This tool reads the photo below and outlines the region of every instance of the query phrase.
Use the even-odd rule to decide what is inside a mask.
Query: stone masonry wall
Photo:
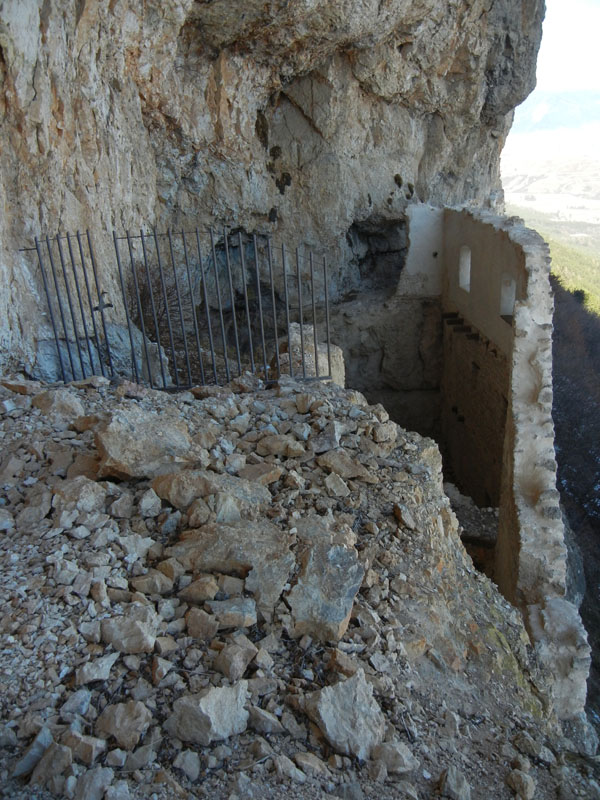
[[[565,599],[567,555],[556,481],[551,374],[552,297],[550,288],[548,248],[538,234],[525,228],[520,221],[500,218],[486,212],[447,210],[445,220],[444,263],[444,305],[446,312],[458,312],[467,325],[474,324],[507,358],[508,369],[506,425],[498,428],[493,448],[496,453],[503,448],[500,494],[499,535],[495,560],[495,578],[503,594],[523,611],[528,629],[539,656],[554,674],[555,709],[562,719],[575,718],[583,712],[590,661],[590,647],[577,609]],[[493,393],[482,395],[482,400],[491,405],[480,410],[481,417],[498,412]],[[514,299],[513,308],[507,308],[506,286]],[[457,375],[464,385],[469,380],[464,371]],[[469,249],[469,271],[465,266],[465,248]],[[451,397],[443,397],[443,403],[453,402]],[[453,412],[444,409],[445,419]]]
[[[478,505],[499,507],[503,461],[503,447],[509,378],[509,365],[506,356],[495,346],[458,315],[445,318],[443,327],[442,436],[446,452],[450,454],[453,477],[460,486],[468,487],[468,493]]]

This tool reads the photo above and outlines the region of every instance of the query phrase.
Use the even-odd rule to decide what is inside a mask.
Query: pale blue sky
[[[546,15],[544,23],[542,43],[538,60],[537,75],[537,88],[545,90],[565,91],[572,90],[600,90],[600,43],[598,39],[600,35],[600,0],[546,0]]]

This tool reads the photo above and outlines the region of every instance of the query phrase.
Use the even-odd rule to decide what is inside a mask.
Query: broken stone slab
[[[156,569],[151,569],[144,575],[131,579],[130,583],[136,591],[150,595],[157,594],[161,595],[170,593],[173,589],[173,580],[162,572]]]
[[[471,791],[470,786],[463,773],[454,765],[450,765],[442,774],[439,781],[439,792],[441,796],[453,800],[470,800],[471,796]]]
[[[227,494],[223,493],[218,493],[215,499],[215,508],[216,522],[221,523],[235,523],[241,520],[242,516],[239,505],[239,501]]]
[[[221,672],[232,682],[237,682],[243,675],[257,652],[257,648],[253,646],[247,646],[234,643],[226,646],[223,648],[213,663],[214,668]]]
[[[198,754],[191,750],[184,750],[178,754],[173,763],[174,767],[183,771],[190,781],[195,782],[199,776],[201,764]]]
[[[196,604],[201,604],[208,600],[213,600],[219,591],[219,586],[213,575],[205,575],[199,577],[179,592],[178,597],[186,602]]]
[[[372,758],[381,762],[385,765],[387,772],[393,774],[404,775],[418,769],[420,763],[414,756],[410,749],[403,743],[399,742],[386,742],[373,748],[372,754]]]
[[[201,640],[210,640],[215,636],[219,628],[219,621],[213,616],[206,613],[203,609],[192,608],[186,613],[185,618],[188,634],[194,638]]]
[[[535,794],[536,783],[532,777],[522,770],[516,769],[510,772],[506,779],[507,784],[516,794],[519,800],[532,800]]]
[[[405,505],[396,503],[393,507],[393,512],[400,525],[410,530],[415,530],[417,526],[413,514]]]
[[[138,743],[142,735],[146,732],[153,718],[150,710],[140,701],[131,700],[124,703],[119,703],[107,706],[102,712],[95,725],[96,733],[104,734],[115,738],[119,746],[131,751]]]
[[[79,689],[71,695],[60,708],[60,713],[61,719],[68,721],[75,715],[81,716],[85,715],[89,707],[92,696],[92,693],[86,689]]]
[[[104,800],[131,800],[131,795],[128,782],[124,780],[117,781],[107,789],[104,796]]]
[[[262,734],[276,734],[283,733],[284,729],[282,725],[275,715],[267,711],[256,706],[250,706],[249,711],[249,726],[255,731]]]
[[[272,503],[272,499],[269,490],[256,482],[227,474],[221,474],[205,470],[185,470],[181,472],[165,474],[153,480],[151,486],[158,496],[165,500],[178,509],[185,510],[197,499],[222,494],[232,499],[240,513],[246,515],[255,515]]]
[[[206,604],[218,622],[220,629],[225,628],[239,628],[250,627],[257,623],[256,603],[250,598],[232,598],[222,601],[208,601]]]
[[[40,409],[45,415],[56,417],[61,417],[67,419],[72,419],[85,415],[85,410],[76,393],[64,388],[59,388],[41,392],[35,395],[32,402],[33,406]]]
[[[14,529],[15,525],[15,521],[13,516],[11,512],[6,509],[0,508],[0,532],[6,532]]]
[[[22,378],[17,377],[13,378],[3,378],[0,382],[2,386],[14,393],[22,395],[34,395],[40,392],[43,386],[39,381],[33,381]]]
[[[332,472],[325,479],[325,485],[330,496],[335,497],[346,497],[350,494],[350,490],[344,480],[338,475]]]
[[[295,458],[303,455],[305,451],[304,446],[292,434],[271,434],[264,437],[257,442],[256,451],[260,456],[274,455]]]
[[[12,775],[13,778],[21,777],[29,774],[41,760],[44,754],[54,741],[51,733],[48,727],[43,726],[39,731],[23,755],[14,767]]]
[[[106,743],[103,739],[83,734],[76,730],[67,730],[61,739],[62,744],[70,748],[73,756],[76,760],[89,766],[106,750]]]
[[[296,764],[304,773],[319,779],[325,779],[330,778],[331,774],[326,764],[317,756],[313,753],[309,752],[297,752],[294,756],[294,760]]]
[[[62,775],[72,763],[72,754],[71,749],[67,746],[53,742],[46,750],[42,757],[33,770],[30,780],[30,785],[36,785],[45,786],[51,778]]]
[[[376,443],[393,442],[397,441],[398,431],[398,427],[396,423],[392,421],[388,421],[386,422],[380,423],[373,426],[373,439]]]
[[[67,479],[56,484],[52,503],[58,514],[66,508],[75,508],[82,512],[92,513],[98,511],[103,511],[106,497],[106,490],[99,484],[82,475],[71,479]]]
[[[262,463],[249,465],[241,469],[238,474],[240,478],[261,484],[263,486],[267,486],[277,481],[282,475],[284,471],[281,466],[267,462],[260,462]]]
[[[160,623],[160,618],[150,607],[132,604],[125,615],[103,620],[101,624],[101,633],[102,641],[113,646],[117,650],[123,653],[132,654],[153,652],[156,637]]]
[[[90,661],[77,669],[75,683],[79,686],[96,681],[109,680],[110,672],[114,664],[118,659],[120,654],[117,652]]]
[[[312,721],[317,725],[333,748],[342,755],[355,756],[363,761],[369,758],[374,748],[383,742],[386,727],[385,718],[373,695],[373,688],[365,678],[364,670],[360,668],[354,676],[336,684],[307,694],[302,701],[303,710]]]
[[[173,705],[173,711],[164,724],[164,728],[169,734],[187,742],[192,742],[205,746],[213,741],[224,740],[233,735],[241,733],[246,730],[249,714],[245,707],[248,694],[246,681],[242,680],[233,687],[212,688],[198,694],[187,695],[176,700]]]
[[[103,800],[105,793],[113,782],[114,775],[114,771],[109,768],[97,767],[84,773],[77,782],[74,795],[74,800]]]
[[[177,544],[167,549],[165,554],[176,558],[187,571],[202,572],[219,572],[246,578],[245,588],[254,595],[258,607],[263,614],[271,612],[281,594],[296,561],[290,549],[293,539],[290,535],[267,521],[255,522],[250,521],[236,525],[209,524],[198,530],[186,531]]]
[[[139,514],[144,518],[154,518],[160,513],[162,506],[162,501],[154,491],[152,488],[145,491],[139,500],[138,505]]]
[[[296,767],[292,761],[286,755],[278,755],[273,758],[273,763],[277,774],[280,779],[287,778],[297,783],[302,784],[306,782],[307,778],[306,774]]]
[[[378,478],[370,473],[362,464],[355,459],[343,448],[336,448],[325,453],[317,457],[317,462],[322,468],[335,473],[342,478],[346,479],[350,479],[354,478],[370,484],[374,484],[378,483]]]
[[[145,410],[136,404],[123,404],[115,409],[108,419],[100,422],[96,429],[96,445],[100,456],[99,477],[115,476],[122,479],[135,478],[152,478],[171,472],[177,467],[181,468],[197,461],[199,454],[191,441],[187,425],[183,419],[158,412]]]
[[[155,686],[159,685],[162,680],[169,673],[173,666],[172,662],[154,655],[152,663],[152,679]]]
[[[364,567],[358,562],[358,555],[355,549],[320,540],[302,550],[300,557],[300,571],[296,582],[286,597],[294,623],[294,636],[310,635],[322,641],[338,641],[344,634],[348,626],[355,597],[359,590],[364,576]]]

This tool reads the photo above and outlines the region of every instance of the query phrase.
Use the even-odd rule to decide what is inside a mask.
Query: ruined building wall
[[[554,674],[556,710],[561,718],[569,719],[583,710],[591,654],[578,611],[566,598],[567,553],[557,491],[552,410],[552,299],[549,281],[548,247],[538,234],[525,228],[519,221],[500,218],[486,212],[447,209],[445,213],[443,310],[447,314],[457,313],[471,331],[455,330],[445,334],[444,363],[443,419],[447,422],[448,440],[451,462],[461,469],[465,449],[471,449],[467,461],[492,470],[499,499],[499,534],[495,557],[495,579],[504,595],[523,611],[528,629],[540,657]],[[458,435],[453,403],[464,403],[467,429],[478,430],[478,437]],[[463,472],[466,490],[477,493],[486,482],[471,468]],[[472,373],[474,362],[488,379],[477,384]],[[478,338],[466,339],[472,332]]]
[[[441,414],[441,436],[450,471],[462,489],[481,505],[499,505],[499,534],[494,563],[494,577],[504,595],[522,611],[539,656],[553,673],[557,712],[567,720],[583,710],[591,654],[577,609],[566,598],[567,553],[557,491],[552,408],[551,353],[552,316],[548,248],[538,234],[525,228],[519,220],[509,220],[481,210],[433,208],[413,205],[407,216],[409,251],[395,292],[384,297],[356,299],[340,312],[345,320],[338,339],[351,359],[362,352],[366,359],[350,374],[367,391],[383,379],[398,386],[397,420],[404,424],[402,404],[411,396],[415,404],[408,412],[414,422],[420,398],[430,393],[437,399],[434,406],[421,405],[421,424],[435,424]],[[435,309],[437,336],[427,337],[424,309]],[[388,340],[381,352],[372,346],[375,319],[380,338]],[[395,371],[381,377],[376,368],[385,369],[386,363],[395,364]],[[408,368],[429,358],[429,371]],[[412,335],[403,334],[410,320],[413,326]]]
[[[451,454],[452,479],[469,494],[480,507],[499,507],[509,375],[508,358],[460,315],[444,317],[443,338],[442,418],[441,425],[445,451]]]
[[[312,0],[302,3],[254,0],[148,0],[144,4],[131,0],[1,0],[0,13],[0,365],[11,356],[18,365],[29,366],[35,338],[45,325],[39,314],[39,274],[28,258],[17,251],[36,234],[89,228],[103,232],[154,225],[179,227],[212,222],[228,223],[323,247],[337,268],[332,277],[332,296],[344,296],[370,278],[362,250],[365,236],[404,216],[407,206],[418,199],[438,205],[468,202],[494,206],[500,201],[499,156],[515,106],[533,89],[535,60],[541,34],[542,0],[460,0],[456,2],[393,0]],[[109,235],[97,254],[110,300],[119,290]]]

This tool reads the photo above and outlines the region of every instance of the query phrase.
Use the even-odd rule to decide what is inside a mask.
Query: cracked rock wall
[[[302,0],[298,2],[151,0],[143,4],[119,0],[3,0],[0,4],[0,280],[0,341],[3,362],[10,355],[26,366],[36,328],[29,323],[37,308],[35,266],[17,249],[38,233],[72,230],[196,224],[215,220],[275,234],[283,240],[321,245],[336,265],[331,293],[340,295],[356,287],[361,277],[356,266],[350,266],[351,245],[345,236],[354,224],[403,217],[407,205],[417,199],[434,204],[470,203],[495,207],[501,200],[499,154],[510,124],[512,109],[532,90],[543,8],[542,0],[454,0],[448,4],[435,0]],[[99,251],[109,293],[116,291],[112,253]]]

